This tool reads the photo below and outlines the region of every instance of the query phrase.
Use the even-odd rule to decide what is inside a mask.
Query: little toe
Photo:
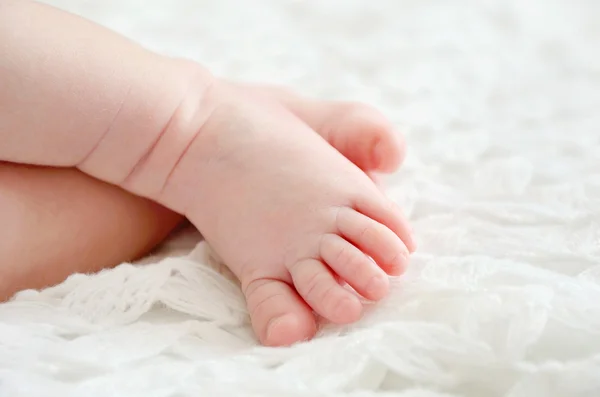
[[[312,338],[316,332],[316,322],[312,311],[293,289],[290,285],[278,280],[268,279],[259,279],[249,283],[244,290],[253,328],[263,345],[270,346],[286,346]]]
[[[356,321],[360,318],[362,311],[362,305],[358,297],[340,285],[328,267],[320,261],[315,259],[306,259],[297,262],[289,268],[294,284],[298,292],[311,307],[320,315],[334,323],[341,324],[347,324]]]
[[[405,157],[406,147],[403,137],[395,129],[387,118],[379,111],[365,104],[360,103],[319,100],[314,100],[297,95],[290,91],[282,88],[271,86],[256,86],[248,85],[247,88],[276,99],[310,127],[324,138],[342,154],[364,171],[394,172],[400,165]]]
[[[402,273],[406,267],[408,260],[409,251],[401,239],[391,230],[383,224],[350,208],[347,207],[339,209],[336,221],[336,225],[341,235],[347,240],[353,244],[363,252],[373,258],[382,269],[387,273],[391,275],[398,275]]]
[[[368,299],[374,300],[378,300],[382,298],[387,294],[389,287],[389,279],[382,269],[360,250],[338,235],[334,234],[325,234],[322,239],[320,249],[321,256],[328,265],[334,271],[362,296]]]

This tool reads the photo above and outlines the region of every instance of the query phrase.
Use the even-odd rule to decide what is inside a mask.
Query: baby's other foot
[[[325,139],[342,154],[365,172],[382,172],[387,173],[396,171],[404,159],[406,150],[405,143],[402,135],[397,131],[386,117],[377,110],[363,103],[338,101],[317,100],[301,96],[288,89],[276,86],[264,85],[238,84],[237,86],[257,95],[279,102],[306,124]]]
[[[313,337],[316,330],[314,312],[333,322],[342,324],[356,321],[361,316],[362,306],[356,294],[341,286],[338,280],[342,279],[366,299],[378,300],[387,294],[389,275],[400,275],[407,264],[408,256],[415,246],[406,222],[395,205],[382,194],[364,172],[341,154],[285,107],[275,101],[223,83],[215,83],[204,104],[206,120],[182,153],[164,184],[158,183],[155,164],[160,161],[161,145],[148,154],[127,181],[126,189],[150,192],[153,186],[162,186],[151,197],[189,218],[239,279],[246,298],[254,330],[263,344],[275,346],[286,345]]]

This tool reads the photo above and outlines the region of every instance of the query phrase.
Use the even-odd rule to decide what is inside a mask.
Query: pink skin
[[[253,94],[270,97],[276,99],[312,129],[316,131],[341,153],[365,171],[390,172],[396,171],[405,157],[405,144],[400,134],[394,132],[393,126],[379,111],[361,103],[345,102],[327,102],[304,99],[284,88],[269,86],[238,85],[239,87],[252,90]]]
[[[397,207],[384,196],[363,170],[391,171],[397,167],[403,157],[403,146],[383,116],[363,105],[333,104],[324,107],[277,89],[244,87],[213,78],[203,68],[191,62],[173,60],[149,52],[89,22],[43,5],[7,0],[0,5],[0,79],[7,82],[6,89],[0,92],[0,141],[0,159],[13,162],[77,168],[91,176],[158,203],[190,219],[240,279],[257,336],[264,345],[285,345],[312,337],[316,329],[313,311],[336,324],[357,321],[363,308],[357,297],[338,283],[341,278],[367,299],[379,300],[388,292],[388,276],[401,274],[415,245],[407,224]],[[75,36],[95,41],[93,51],[75,40]]]
[[[0,301],[10,298],[15,293],[24,289],[38,289],[57,284],[73,273],[91,273],[142,257],[147,254],[170,233],[181,220],[181,216],[151,201],[131,194],[122,189],[90,177],[75,169],[28,166],[11,163],[0,163],[0,211],[3,215],[4,228],[0,228]],[[333,144],[339,144],[346,156],[365,171],[386,171],[378,165],[400,160],[396,155],[404,152],[402,140],[387,126],[385,118],[377,112],[362,110],[364,105],[306,99],[280,89],[246,85],[256,93],[284,104],[290,111],[306,118],[302,121]],[[381,160],[372,150],[369,142],[389,142]],[[344,115],[358,110],[360,116]],[[31,251],[31,245],[39,248]]]

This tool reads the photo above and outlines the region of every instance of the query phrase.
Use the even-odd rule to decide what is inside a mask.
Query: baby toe
[[[254,331],[264,346],[287,346],[291,344],[312,338],[316,332],[316,323],[312,311],[293,289],[292,287],[282,281],[270,279],[258,279],[248,284],[244,291]]]
[[[334,234],[328,234],[323,236],[321,243],[320,252],[322,258],[327,264],[333,270],[353,288],[365,298],[373,300],[378,300],[382,298],[387,294],[389,287],[389,281],[385,272],[367,256],[357,248],[338,235]]]
[[[412,253],[416,250],[417,246],[414,236],[408,221],[404,216],[398,205],[381,194],[373,194],[361,197],[353,203],[355,209],[362,214],[385,226],[401,239],[408,251]]]
[[[356,296],[339,284],[329,268],[319,260],[313,259],[306,259],[297,262],[289,268],[294,284],[298,292],[304,299],[317,313],[333,323],[343,324],[352,323],[360,318],[362,311],[362,305],[357,296]]]
[[[350,208],[340,208],[336,222],[337,228],[342,236],[376,261],[379,266],[387,273],[391,275],[398,275],[402,273],[407,265],[409,252],[402,240],[392,231],[386,226],[381,223]]]

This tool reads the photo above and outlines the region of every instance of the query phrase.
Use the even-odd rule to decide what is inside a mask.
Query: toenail
[[[292,314],[288,313],[274,318],[270,320],[267,326],[267,332],[266,334],[267,340],[272,340],[273,338],[277,333],[280,325],[293,319],[294,316]]]
[[[417,243],[415,236],[414,230],[413,229],[409,229],[409,243],[411,251],[409,252],[415,252],[418,246]],[[408,254],[407,255],[408,257]]]
[[[377,167],[381,166],[382,160],[384,158],[386,147],[385,149],[385,145],[383,141],[379,140],[375,145],[373,149],[373,167]]]
[[[406,249],[407,250],[402,250],[400,254],[400,256],[401,256],[403,260],[408,260],[410,255],[408,250]]]
[[[402,248],[398,250],[399,251],[393,254],[394,255],[390,254],[390,255],[384,263],[385,263],[391,266],[397,266],[401,265],[406,262],[409,256],[409,252],[406,248],[402,247]]]
[[[384,278],[380,276],[373,276],[367,284],[366,288],[366,292],[371,295],[375,295],[386,287],[386,283]]]
[[[408,263],[410,256],[410,254],[408,250],[407,250],[400,252],[400,259],[399,263],[397,263],[398,270],[403,271],[406,267]]]

